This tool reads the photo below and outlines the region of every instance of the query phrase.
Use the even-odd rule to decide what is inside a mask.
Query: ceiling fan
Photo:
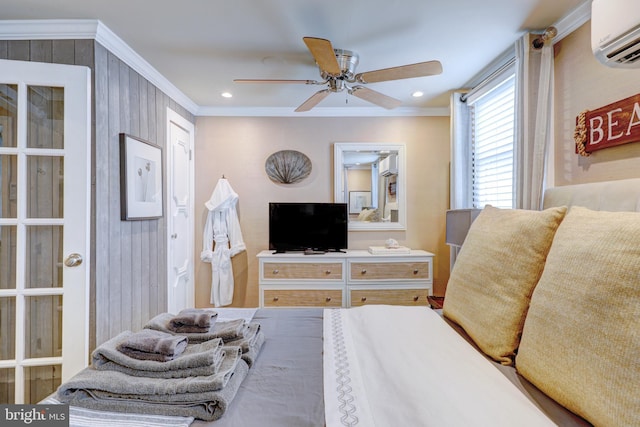
[[[322,81],[308,80],[262,79],[235,79],[234,82],[241,83],[305,84],[310,85],[327,85],[328,87],[315,93],[294,111],[299,112],[309,111],[330,94],[347,90],[349,94],[387,109],[393,109],[400,105],[401,101],[363,86],[364,84],[442,74],[442,64],[438,61],[430,61],[382,69],[355,74],[355,69],[359,61],[358,53],[341,49],[334,49],[330,41],[322,38],[304,37],[304,42],[318,65]]]

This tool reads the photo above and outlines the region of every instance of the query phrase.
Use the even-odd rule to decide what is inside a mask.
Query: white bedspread
[[[376,305],[367,305],[359,308],[341,309],[325,309],[324,314],[324,383],[326,427],[343,426],[438,426],[475,426],[546,426],[554,424],[487,360],[454,331],[438,314],[425,307],[407,307]]]

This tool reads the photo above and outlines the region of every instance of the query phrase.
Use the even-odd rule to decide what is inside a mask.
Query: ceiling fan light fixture
[[[436,60],[376,70],[355,74],[355,70],[360,58],[356,52],[342,49],[334,49],[329,40],[315,37],[303,37],[304,42],[315,60],[321,76],[324,81],[304,80],[260,79],[233,79],[237,83],[265,83],[284,84],[288,83],[322,85],[327,85],[326,88],[315,93],[294,111],[303,112],[310,110],[331,93],[338,93],[346,90],[347,94],[352,95],[363,100],[387,109],[394,109],[403,103],[399,100],[363,86],[365,84],[420,77],[430,76],[442,73],[442,64]],[[412,96],[419,96],[415,92]],[[351,87],[352,83],[358,83]]]
[[[341,49],[333,49],[341,72],[340,74],[335,76],[331,75],[321,68],[320,69],[321,75],[324,79],[331,77],[338,77],[342,80],[350,81],[354,78],[355,70],[359,62],[359,58],[358,54],[352,51]]]

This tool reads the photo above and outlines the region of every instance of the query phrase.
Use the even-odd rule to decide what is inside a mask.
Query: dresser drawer
[[[427,298],[429,294],[429,289],[417,289],[379,290],[359,289],[350,291],[351,306],[359,306],[367,304],[383,304],[396,305],[419,306],[426,306],[429,304]]]
[[[422,280],[429,279],[430,263],[426,261],[422,262],[380,262],[376,263],[370,262],[355,262],[350,264],[350,280],[354,281],[377,280],[399,280],[418,279]]]
[[[263,295],[264,307],[271,307],[342,307],[342,290],[338,289],[315,290],[275,290],[265,289]]]
[[[261,307],[349,307],[351,303],[356,306],[366,304],[428,305],[427,296],[432,290],[433,260],[434,254],[421,250],[412,250],[407,254],[377,255],[365,250],[348,250],[344,252],[331,252],[311,257],[299,252],[280,253],[264,250],[258,254],[259,266],[259,302]]]
[[[342,280],[343,274],[342,269],[344,264],[339,263],[278,263],[266,262],[263,266],[263,279],[305,279],[328,280]]]

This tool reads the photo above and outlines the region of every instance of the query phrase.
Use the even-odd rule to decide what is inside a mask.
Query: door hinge
[[[189,153],[189,160],[192,160],[192,151],[190,148]]]

